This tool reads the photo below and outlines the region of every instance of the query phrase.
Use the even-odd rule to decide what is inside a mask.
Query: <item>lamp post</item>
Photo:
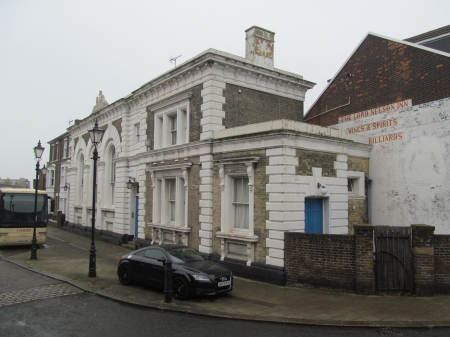
[[[37,208],[38,186],[39,163],[45,148],[41,146],[40,139],[38,143],[38,144],[34,149],[35,157],[37,161],[36,166],[36,170],[35,191],[35,198],[34,219],[33,233],[31,251],[31,255],[30,259],[32,260],[36,260],[37,258],[37,241],[36,237],[37,215]]]
[[[95,124],[93,129],[88,131],[91,141],[94,145],[93,158],[93,187],[92,210],[92,223],[91,242],[91,246],[89,252],[90,253],[89,260],[89,270],[88,277],[96,277],[96,251],[94,238],[95,228],[95,220],[96,188],[96,179],[97,161],[99,158],[97,149],[97,145],[101,142],[104,132],[104,130],[100,129],[96,119]]]

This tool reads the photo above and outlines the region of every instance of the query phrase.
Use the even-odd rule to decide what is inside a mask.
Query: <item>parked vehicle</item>
[[[129,285],[134,282],[148,285],[164,289],[165,272],[164,262],[172,259],[173,281],[173,296],[178,299],[185,300],[195,295],[212,295],[223,292],[231,291],[233,286],[233,277],[231,271],[227,268],[217,263],[205,259],[195,250],[186,246],[176,245],[157,245],[143,248],[122,256],[120,259],[117,272],[120,283],[124,285]]]

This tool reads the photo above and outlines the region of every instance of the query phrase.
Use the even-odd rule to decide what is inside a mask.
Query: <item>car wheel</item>
[[[182,277],[176,276],[173,280],[172,284],[173,288],[173,294],[176,299],[181,300],[185,300],[189,299],[190,295],[189,288],[187,281]]]
[[[132,284],[132,282],[131,267],[125,264],[123,265],[121,265],[118,270],[118,274],[119,280],[122,285],[128,285]]]

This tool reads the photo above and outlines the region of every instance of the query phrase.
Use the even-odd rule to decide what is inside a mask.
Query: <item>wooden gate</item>
[[[376,282],[378,290],[391,291],[413,291],[413,276],[412,261],[411,238],[411,228],[407,227],[393,227],[384,226],[375,228],[376,271]]]

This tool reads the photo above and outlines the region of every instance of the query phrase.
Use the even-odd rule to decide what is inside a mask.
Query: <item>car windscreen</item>
[[[203,258],[198,252],[191,248],[181,247],[178,248],[173,248],[169,250],[168,251],[174,263],[180,263],[193,262],[205,260]]]

